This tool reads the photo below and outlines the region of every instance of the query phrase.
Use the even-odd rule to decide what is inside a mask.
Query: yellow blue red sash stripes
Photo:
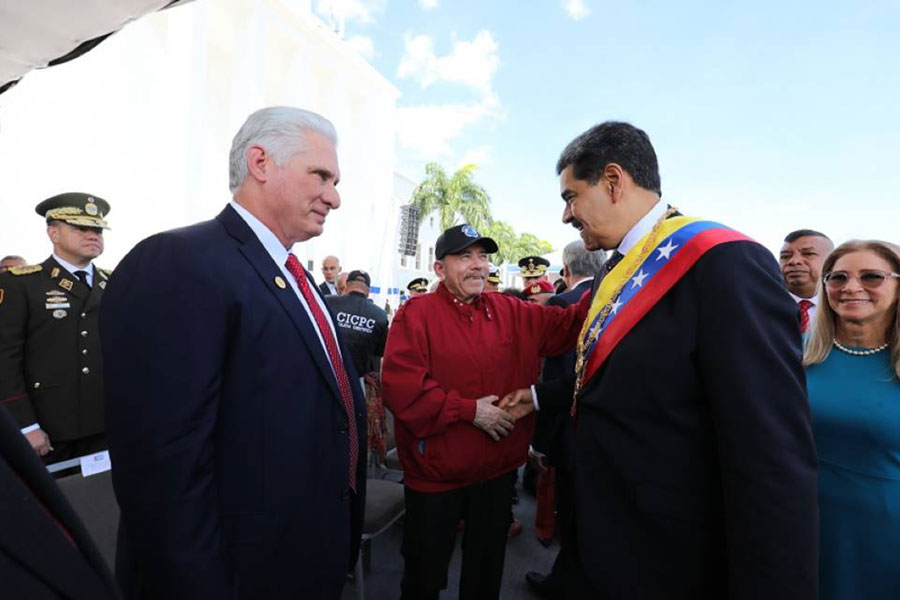
[[[652,240],[647,239],[653,232],[647,234],[630,250],[616,267],[606,275],[595,293],[581,335],[583,344],[588,344],[592,336],[594,341],[585,351],[584,370],[581,376],[582,389],[598,370],[614,348],[625,336],[707,251],[719,244],[742,240],[751,240],[746,236],[719,223],[688,217],[678,216],[667,219],[661,223]],[[603,309],[609,302],[611,307],[596,336],[590,335],[603,315]],[[652,248],[641,261],[641,256],[647,247]],[[624,281],[618,297],[612,297]]]

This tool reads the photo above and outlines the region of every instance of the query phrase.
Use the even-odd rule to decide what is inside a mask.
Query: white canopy
[[[109,35],[142,16],[189,0],[8,0],[0,3],[0,93],[7,90],[29,71],[68,61],[90,50]]]

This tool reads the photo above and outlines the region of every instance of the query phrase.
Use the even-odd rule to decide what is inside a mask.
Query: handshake
[[[517,420],[529,414],[535,410],[531,389],[525,388],[508,393],[501,399],[494,395],[481,398],[476,401],[476,414],[473,424],[481,429],[496,441],[499,441],[501,437],[506,437],[513,429]]]

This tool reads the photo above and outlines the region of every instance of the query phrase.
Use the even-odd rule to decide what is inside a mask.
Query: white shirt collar
[[[229,204],[247,224],[249,226],[278,267],[284,267],[288,258],[289,251],[283,247],[275,234],[255,216],[237,202],[233,200]]]
[[[85,271],[88,276],[88,281],[92,280],[93,274],[93,264],[91,263],[84,267],[78,267],[64,260],[54,253],[52,253],[52,256],[57,262],[74,276],[76,271]]]
[[[623,255],[627,254],[640,240],[645,235],[650,232],[657,221],[661,218],[668,208],[666,204],[661,201],[657,201],[655,205],[626,233],[617,249]]]
[[[789,291],[790,296],[794,299],[795,303],[799,303],[800,301],[805,300],[810,301],[813,306],[817,306],[817,299],[815,295],[811,298],[802,298],[796,295]]]

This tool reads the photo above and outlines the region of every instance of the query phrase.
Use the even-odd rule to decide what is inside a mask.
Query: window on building
[[[421,244],[417,244],[416,250],[415,261],[415,269],[417,270],[421,270]]]
[[[400,266],[403,268],[408,268],[408,256],[405,254],[401,254]]]
[[[434,257],[434,247],[429,247],[428,256],[428,261],[427,268],[429,271],[433,271]]]

